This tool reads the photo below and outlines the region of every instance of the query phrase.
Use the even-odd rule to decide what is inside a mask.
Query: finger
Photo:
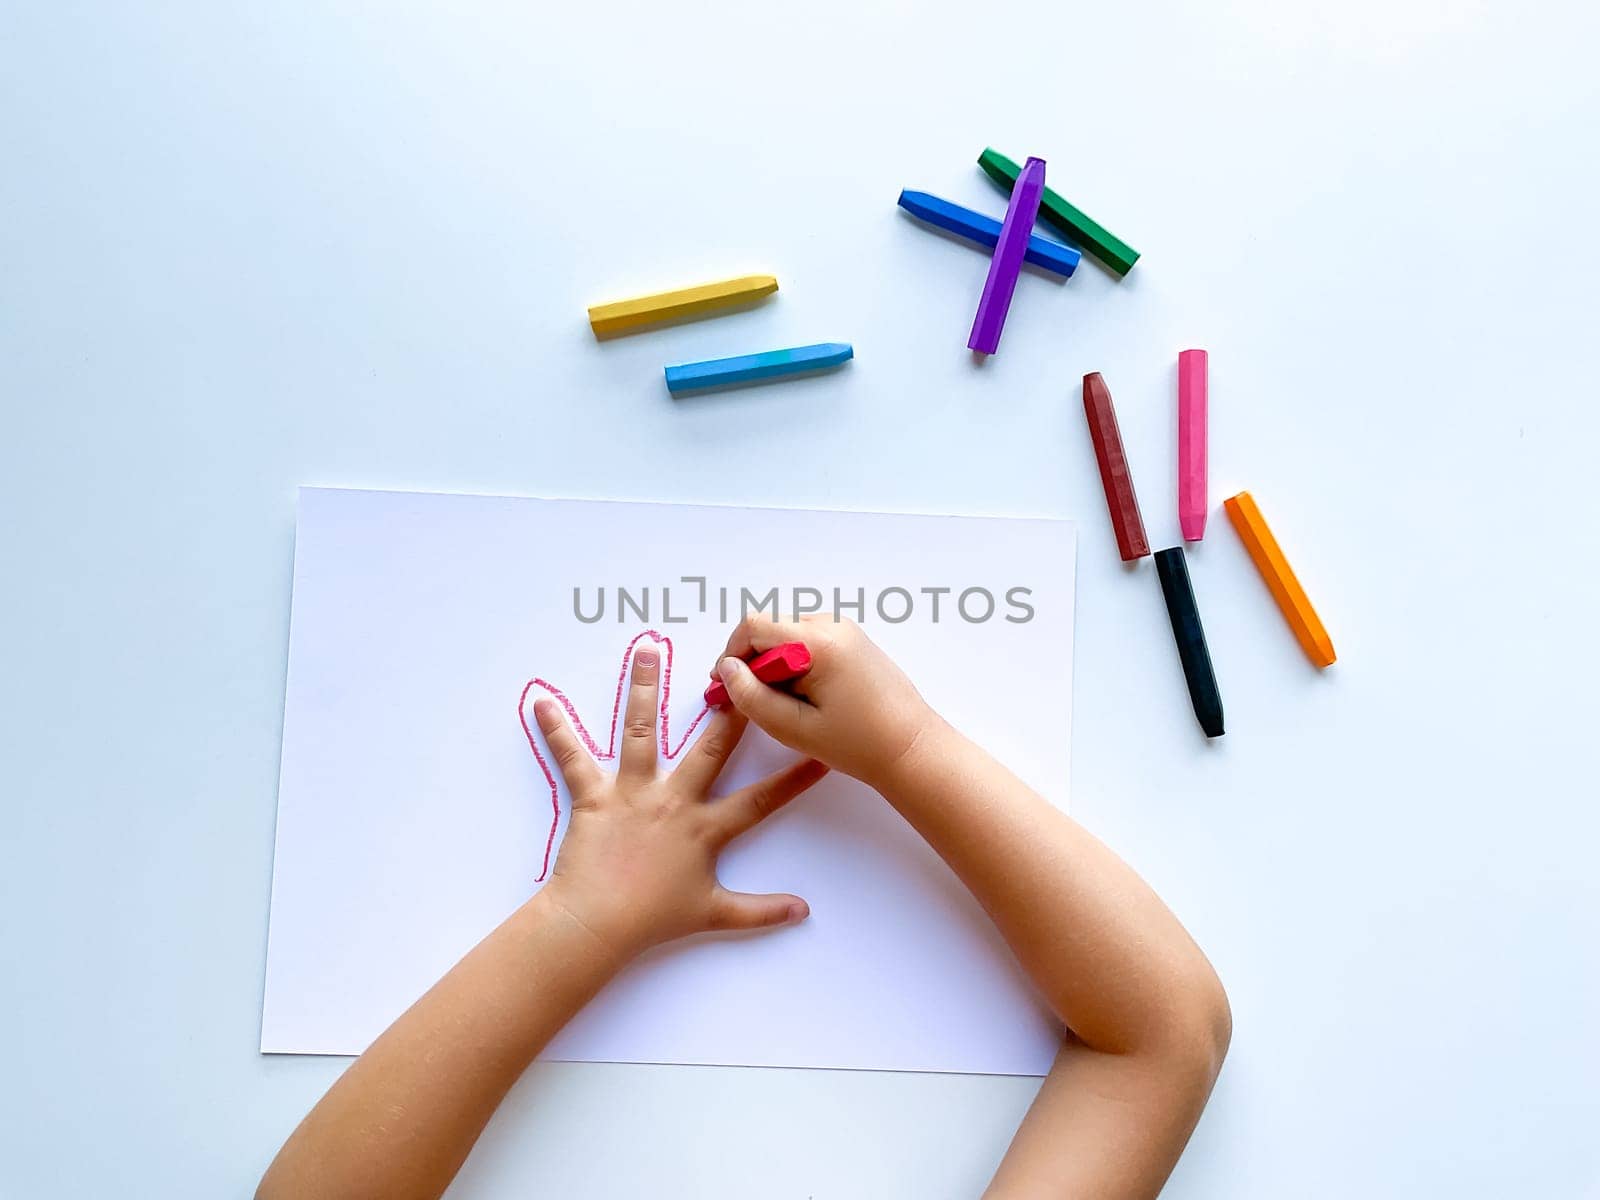
[[[727,657],[719,665],[719,675],[727,690],[730,702],[737,711],[774,737],[791,744],[797,733],[797,723],[814,711],[808,703],[794,694],[762,683],[757,679],[743,660],[735,657]]]
[[[624,714],[621,746],[619,752],[619,778],[651,778],[654,774],[657,761],[656,735],[659,705],[660,651],[652,644],[641,644],[633,655],[630,681]]]
[[[588,794],[602,781],[602,775],[599,766],[581,743],[575,731],[565,717],[560,706],[552,699],[544,697],[534,703],[535,718],[553,759],[570,793],[575,797]]]
[[[718,833],[722,842],[729,841],[747,832],[821,780],[828,772],[828,768],[818,761],[805,759],[714,802]]]
[[[747,718],[733,709],[724,708],[716,711],[704,731],[681,760],[674,772],[675,780],[699,797],[709,790],[723,769],[730,756],[739,743],[747,726]]]
[[[811,911],[803,898],[790,894],[755,894],[731,892],[719,885],[714,893],[710,917],[710,928],[722,930],[744,930],[798,923],[806,919]]]

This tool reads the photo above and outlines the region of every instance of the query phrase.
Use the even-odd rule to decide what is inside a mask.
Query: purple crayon
[[[996,353],[1007,314],[1037,215],[1044,188],[1046,163],[1041,158],[1029,157],[1017,178],[994,251],[968,343],[969,349],[986,354]]]

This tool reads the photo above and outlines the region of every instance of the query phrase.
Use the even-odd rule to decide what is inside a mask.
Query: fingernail
[[[546,697],[538,699],[535,703],[534,710],[537,722],[542,726],[553,724],[558,721],[558,707],[554,701]]]
[[[640,667],[647,669],[655,668],[659,662],[659,653],[653,649],[639,649],[635,655],[635,663]]]
[[[734,676],[740,664],[740,660],[730,656],[724,658],[717,664],[717,675],[725,682]]]
[[[804,921],[809,915],[809,907],[804,901],[798,901],[789,905],[786,916],[787,923],[794,924]]]

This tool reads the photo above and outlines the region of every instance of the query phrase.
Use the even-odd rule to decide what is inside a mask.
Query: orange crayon
[[[1337,660],[1331,639],[1281,550],[1250,493],[1245,491],[1225,500],[1224,508],[1254,563],[1304,651],[1317,667],[1325,668]]]

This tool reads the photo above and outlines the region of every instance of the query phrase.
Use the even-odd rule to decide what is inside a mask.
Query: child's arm
[[[507,1090],[551,1037],[628,961],[655,944],[709,929],[750,929],[799,921],[809,913],[803,901],[792,895],[755,896],[728,892],[716,883],[716,860],[723,846],[822,777],[826,768],[806,760],[748,788],[708,802],[707,794],[746,727],[742,716],[719,713],[671,775],[659,774],[656,749],[659,655],[643,649],[634,655],[617,775],[606,775],[585,750],[553,701],[540,701],[534,713],[572,794],[573,814],[550,883],[476,947],[372,1045],[307,1116],[276,1157],[259,1187],[257,1200],[339,1198],[430,1199],[441,1196]]]
[[[896,666],[853,624],[811,619],[787,625],[754,618],[737,629],[718,668],[734,704],[767,734],[878,789],[945,860],[985,908],[1035,984],[1069,1030],[1061,1052],[989,1188],[989,1197],[1080,1197],[1110,1200],[1156,1196],[1175,1164],[1209,1096],[1230,1039],[1230,1015],[1224,991],[1204,955],[1148,886],[1112,852],[935,715]],[[791,695],[757,682],[740,659],[786,641],[805,641],[814,661]]]

